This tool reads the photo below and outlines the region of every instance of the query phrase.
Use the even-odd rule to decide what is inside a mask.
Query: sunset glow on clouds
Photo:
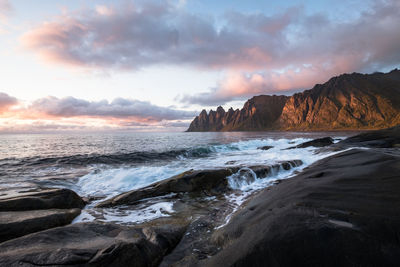
[[[400,59],[400,37],[398,29],[400,22],[400,2],[394,1],[375,1],[372,10],[363,12],[358,19],[347,22],[334,22],[320,14],[306,15],[302,7],[293,7],[271,16],[258,13],[248,14],[237,12],[229,12],[224,15],[225,25],[220,29],[211,21],[176,8],[169,3],[145,4],[139,8],[134,5],[116,7],[96,6],[95,10],[86,10],[80,13],[59,17],[50,22],[46,22],[25,33],[21,39],[24,47],[38,53],[45,62],[71,64],[79,67],[100,68],[140,69],[153,64],[182,64],[201,69],[217,68],[236,72],[218,83],[218,87],[208,94],[210,99],[226,102],[233,98],[248,97],[254,94],[283,91],[312,87],[315,83],[324,81],[329,77],[346,72],[365,70],[372,70],[378,65],[396,64]],[[194,97],[184,96],[183,101],[204,104],[207,94],[195,95]]]
[[[36,131],[51,130],[80,130],[95,129],[100,130],[127,129],[146,130],[166,127],[180,127],[187,126],[188,120],[193,118],[197,112],[186,111],[156,106],[148,102],[119,98],[115,99],[111,102],[104,100],[95,102],[69,97],[60,99],[55,97],[47,97],[36,100],[29,104],[24,106],[15,98],[4,93],[0,93],[0,131],[8,132],[25,131],[29,131],[29,129]]]
[[[17,101],[10,90],[0,89],[9,95],[0,94],[0,110],[3,121],[6,113],[10,121],[10,107],[21,122],[29,114],[36,114],[36,120],[47,119],[40,127],[63,121],[67,128],[77,122],[76,118],[85,118],[89,127],[100,125],[107,127],[185,127],[198,109],[223,104],[229,106],[232,101],[243,101],[258,94],[290,94],[296,91],[312,88],[313,84],[326,82],[330,77],[343,73],[384,71],[400,66],[400,2],[395,0],[341,1],[343,8],[354,10],[345,17],[338,17],[339,12],[326,1],[325,6],[319,2],[285,1],[272,7],[266,6],[262,10],[252,1],[248,2],[246,8],[234,8],[244,3],[224,1],[217,3],[189,1],[84,1],[84,6],[77,6],[79,1],[69,1],[56,12],[22,27],[22,31],[14,36],[19,50],[34,56],[37,62],[77,75],[81,73],[104,73],[111,82],[118,73],[147,74],[153,82],[170,67],[177,68],[172,79],[182,80],[183,88],[174,88],[160,83],[160,92],[152,85],[152,90],[133,90],[131,95],[114,95],[112,100],[85,100],[54,89],[58,97],[41,96],[27,101],[23,108],[15,109]],[[213,86],[193,89],[198,82],[195,73],[217,73]],[[19,5],[11,6],[9,1],[0,0],[0,16],[18,15]],[[191,77],[180,76],[179,68],[192,71]],[[147,101],[137,100],[135,96],[145,99],[157,99],[157,104]],[[161,95],[166,90],[170,93],[164,104]],[[124,83],[128,87],[136,81],[132,78]],[[318,4],[322,6],[318,10],[312,9]],[[171,104],[179,108],[168,108]],[[109,88],[108,92],[119,88]]]

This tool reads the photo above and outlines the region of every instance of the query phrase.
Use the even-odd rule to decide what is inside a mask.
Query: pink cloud
[[[13,9],[11,4],[9,0],[0,0],[0,22],[1,20],[5,21],[9,16],[12,12]]]
[[[218,27],[211,15],[206,19],[165,3],[160,4],[146,3],[139,7],[129,6],[114,7],[100,6],[82,13],[67,14],[52,21],[36,26],[22,36],[21,41],[24,47],[39,54],[46,62],[68,64],[84,68],[109,69],[129,69],[134,70],[153,65],[183,65],[201,69],[217,69],[229,73],[217,86],[208,92],[180,98],[182,102],[204,104],[213,101],[228,101],[247,97],[256,94],[298,90],[311,87],[316,83],[321,83],[333,76],[346,72],[370,72],[396,66],[400,63],[400,37],[398,29],[400,22],[400,2],[395,0],[380,1],[375,0],[371,6],[360,13],[359,17],[345,21],[333,21],[323,14],[308,14],[301,8],[297,7],[272,15],[231,12],[218,19],[225,22],[222,27]]]
[[[14,106],[18,104],[18,100],[14,97],[8,95],[8,94],[0,92],[0,114],[4,113],[9,110],[12,106]]]
[[[154,105],[148,102],[135,100],[131,99],[117,98],[110,102],[106,100],[98,101],[90,101],[69,97],[62,98],[50,97],[41,98],[24,107],[20,106],[15,106],[19,103],[17,99],[4,93],[0,93],[0,132],[13,132],[33,130],[37,131],[41,130],[54,130],[58,129],[65,130],[93,130],[97,129],[120,130],[124,129],[129,130],[145,129],[150,130],[181,127],[182,130],[189,125],[190,121],[195,115],[197,111],[187,111]]]

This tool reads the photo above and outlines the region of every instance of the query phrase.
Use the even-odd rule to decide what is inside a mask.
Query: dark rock
[[[191,170],[165,180],[153,184],[147,187],[127,192],[105,201],[98,204],[98,207],[109,207],[119,205],[134,204],[143,199],[174,193],[200,193],[206,191],[210,193],[217,194],[224,192],[228,189],[228,183],[226,177],[229,176],[238,170],[238,168],[228,168],[224,169],[195,171]]]
[[[19,191],[15,190],[6,192],[2,192],[2,194],[0,197],[0,211],[20,211],[29,210],[52,209],[61,209],[82,208],[85,206],[85,202],[74,192],[68,189],[36,189],[24,191]]]
[[[15,238],[32,233],[44,230],[51,228],[65,225],[71,223],[74,218],[80,214],[81,210],[79,209],[52,209],[48,210],[19,211],[0,212],[0,242]]]
[[[333,140],[334,141],[331,137],[323,137],[325,138],[320,138],[316,139],[306,142],[305,142],[293,147],[289,147],[288,149],[302,148],[311,147],[309,146],[318,147],[324,147],[333,144]]]
[[[192,122],[187,131],[251,131],[274,130],[319,130],[324,131],[328,130],[347,129],[353,130],[358,129],[382,129],[400,124],[400,70],[394,70],[388,73],[361,74],[357,73],[345,74],[332,78],[324,84],[317,84],[311,89],[290,96],[262,95],[253,97],[246,102],[241,110],[230,109],[227,113],[221,107],[214,111],[210,111],[208,115],[204,109]]]
[[[230,190],[228,183],[227,177],[237,173],[238,179],[248,179],[248,183],[255,181],[253,175],[249,170],[253,171],[258,178],[262,178],[266,177],[273,172],[278,172],[281,167],[286,170],[303,164],[301,160],[292,160],[268,166],[252,166],[240,169],[239,167],[223,168],[225,169],[207,170],[195,171],[191,170],[165,180],[153,184],[146,187],[127,192],[102,202],[97,205],[97,207],[110,207],[120,205],[133,205],[144,199],[166,195],[172,193],[189,193],[197,195],[204,193],[216,195],[226,192]]]
[[[59,266],[63,265],[86,266],[158,266],[164,255],[168,253],[174,248],[181,238],[185,231],[185,227],[177,225],[167,225],[149,228],[132,228],[110,224],[86,223],[80,223],[61,227],[55,228],[11,240],[0,244],[0,266]]]
[[[400,208],[400,154],[395,151],[363,150],[354,149],[324,159],[314,164],[295,177],[278,184],[263,191],[250,201],[242,210],[235,214],[229,224],[213,233],[212,243],[222,250],[210,258],[196,263],[200,266],[397,266],[400,261]]]
[[[304,163],[300,160],[293,160],[289,161],[285,161],[275,164],[267,166],[263,165],[259,166],[253,166],[247,167],[250,169],[255,173],[258,178],[263,178],[267,177],[272,174],[277,174],[280,170],[281,168],[285,170],[288,170],[302,165]]]
[[[262,146],[264,147],[259,147],[256,149],[264,150],[268,150],[274,147],[272,146]]]
[[[337,143],[338,146],[353,146],[364,147],[387,148],[396,148],[400,147],[400,125],[398,126],[383,130],[366,132],[352,137],[350,137]]]
[[[218,247],[211,243],[207,241],[213,230],[215,226],[213,223],[212,217],[205,216],[201,218],[196,220],[190,224],[185,234],[175,249],[169,254],[164,257],[159,267],[176,266],[195,266],[198,261],[206,258],[218,252]]]

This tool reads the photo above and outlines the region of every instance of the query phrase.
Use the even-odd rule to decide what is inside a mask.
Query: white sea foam
[[[294,139],[260,139],[236,142],[224,145],[215,145],[210,147],[214,152],[207,157],[195,158],[181,158],[158,166],[153,165],[149,165],[134,167],[126,167],[100,170],[94,171],[80,178],[78,184],[80,194],[87,196],[105,196],[110,197],[120,193],[146,186],[158,181],[165,179],[191,169],[203,169],[222,168],[228,166],[269,165],[282,161],[300,159],[303,161],[302,167],[306,166],[321,158],[325,157],[327,154],[314,154],[315,148],[283,150],[284,149],[310,140],[311,139],[298,138]],[[266,151],[258,148],[266,145],[274,147]],[[258,178],[255,184],[259,183]]]
[[[197,158],[180,156],[175,160],[159,165],[149,165],[98,170],[84,176],[78,181],[79,193],[82,195],[111,197],[123,192],[144,187],[153,183],[170,177],[191,169],[204,169],[221,168],[229,166],[239,166],[246,170],[246,166],[263,165],[272,165],[284,161],[300,159],[304,164],[289,170],[280,169],[263,178],[258,177],[249,169],[245,172],[239,172],[228,177],[230,188],[238,190],[234,193],[226,196],[232,210],[226,217],[225,221],[220,227],[228,223],[232,216],[253,192],[272,185],[276,180],[290,178],[298,171],[318,160],[335,153],[314,153],[318,149],[311,147],[300,149],[285,149],[312,139],[298,138],[295,139],[260,139],[236,142],[223,145],[216,145],[205,148],[214,151],[206,157]],[[92,209],[90,214],[84,211],[74,222],[84,221],[99,220],[121,223],[137,223],[161,217],[168,216],[174,211],[172,202],[159,202],[146,207],[133,210],[105,209],[98,215],[96,209]],[[268,150],[257,149],[263,146],[273,146]]]
[[[110,208],[104,209],[100,211],[95,209],[91,210],[83,210],[80,216],[74,219],[73,223],[94,221],[95,219],[99,221],[112,222],[123,224],[127,224],[140,223],[152,220],[163,217],[167,217],[174,212],[173,207],[174,202],[160,202],[151,205],[144,208],[140,208],[132,210],[117,209]]]
[[[97,171],[84,176],[80,179],[77,185],[79,186],[79,191],[82,195],[99,196],[104,196],[111,197],[117,194],[146,186],[158,181],[166,179],[183,171],[181,168],[174,168],[168,165],[159,167],[155,166],[142,166],[134,168],[124,168],[106,169],[101,171]]]
[[[95,220],[95,217],[92,215],[86,210],[82,210],[80,215],[75,218],[72,222],[73,223],[86,222],[90,222]]]

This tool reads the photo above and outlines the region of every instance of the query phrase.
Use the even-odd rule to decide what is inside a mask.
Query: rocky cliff
[[[246,102],[241,110],[231,108],[226,112],[222,107],[218,107],[216,111],[211,110],[208,114],[204,109],[192,122],[188,131],[243,131],[272,130],[323,130],[356,129],[376,129],[390,127],[400,124],[400,70],[396,69],[388,73],[361,74],[357,73],[345,74],[331,78],[327,83],[315,85],[312,89],[290,96],[262,95],[253,97]]]

